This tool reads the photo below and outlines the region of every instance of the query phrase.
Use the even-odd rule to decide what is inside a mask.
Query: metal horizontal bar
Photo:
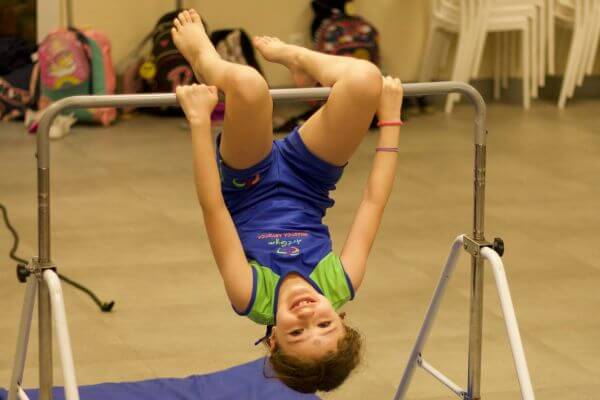
[[[49,131],[53,120],[59,113],[76,108],[127,107],[154,107],[177,106],[178,102],[174,93],[159,93],[157,94],[90,95],[68,97],[54,103],[47,108],[40,122],[38,133],[38,168],[49,168]],[[476,111],[476,125],[483,122],[485,115],[485,104],[479,92],[471,86],[462,82],[430,82],[426,83],[412,83],[402,84],[405,96],[442,95],[455,92],[463,94],[474,104]],[[297,101],[326,99],[330,95],[331,88],[270,89],[270,93],[274,101]],[[485,138],[483,129],[476,129],[475,140],[477,144],[484,144]]]
[[[424,360],[421,356],[418,361],[418,365],[438,380],[463,400],[465,397],[466,391],[460,387],[449,378],[442,373]]]

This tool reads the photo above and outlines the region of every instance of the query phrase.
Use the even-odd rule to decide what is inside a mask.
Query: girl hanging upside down
[[[175,44],[191,65],[198,78],[210,84],[177,87],[177,97],[191,126],[196,187],[211,247],[234,311],[270,328],[264,340],[269,350],[269,361],[278,378],[293,389],[302,392],[329,391],[339,386],[358,363],[361,338],[355,330],[346,325],[337,310],[353,297],[363,281],[367,259],[394,181],[397,158],[402,90],[400,80],[382,76],[377,67],[366,61],[322,54],[269,37],[255,37],[254,46],[268,61],[284,64],[298,80],[316,79],[322,86],[332,87],[328,101],[300,128],[296,128],[285,139],[273,141],[272,120],[272,102],[266,81],[255,69],[221,60],[210,41],[195,10],[179,13],[172,32]],[[376,155],[362,200],[340,255],[333,254],[329,231],[321,220],[334,202],[329,195],[341,177],[344,168],[366,133],[376,111],[382,123]],[[225,93],[226,109],[223,132],[217,139],[215,152],[210,131],[210,114],[217,103],[217,88]]]

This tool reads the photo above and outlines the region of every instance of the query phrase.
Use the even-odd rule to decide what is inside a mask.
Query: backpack
[[[348,56],[368,60],[379,66],[380,59],[379,50],[379,35],[377,29],[361,17],[347,15],[335,9],[332,15],[322,21],[314,36],[315,50],[329,54]]]
[[[4,76],[9,74],[17,69],[32,63],[31,56],[36,50],[36,45],[14,36],[7,36],[5,37],[0,37],[0,76]]]
[[[38,68],[37,64],[27,64],[14,70],[10,73],[0,78],[0,120],[5,121],[16,119],[24,117],[27,109],[35,108],[37,97],[37,92],[36,87]]]
[[[245,30],[239,28],[235,29],[225,29],[213,31],[210,35],[210,40],[222,59],[239,64],[248,65],[256,69],[259,73],[263,74],[261,67],[257,60],[254,49],[249,36]]]
[[[38,53],[40,69],[40,109],[45,108],[53,102],[69,96],[80,95],[92,95],[114,94],[116,81],[110,53],[110,43],[108,39],[103,33],[91,30],[80,31],[73,28],[56,30],[48,35],[40,45]],[[98,122],[104,125],[109,125],[116,117],[116,108],[102,108],[100,109],[77,109],[72,112],[78,120],[89,122]]]
[[[32,56],[35,51],[36,46],[16,37],[0,37],[0,120],[10,120],[24,117],[26,110],[30,108],[34,108],[37,101],[37,64],[32,63]]]
[[[181,10],[176,10],[163,15],[157,22],[154,29],[145,37],[128,58],[130,58],[130,64],[124,72],[123,92],[128,93],[142,92],[147,93],[173,93],[178,85],[186,85],[196,82],[192,67],[188,63],[183,56],[177,49],[172,39],[171,32],[173,21]],[[161,108],[147,108],[148,112],[170,115],[182,115],[180,107],[163,107]],[[149,55],[140,58],[140,54],[151,39],[151,50]],[[134,108],[128,108],[129,112]]]

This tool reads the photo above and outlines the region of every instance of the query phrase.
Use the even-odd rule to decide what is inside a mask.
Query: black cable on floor
[[[102,312],[110,312],[115,304],[114,301],[106,302],[102,302],[91,290],[84,286],[57,272],[58,277],[66,283],[87,294],[98,306]],[[21,258],[16,255],[20,239],[16,230],[11,224],[8,218],[8,213],[6,207],[0,203],[0,209],[2,212],[4,222],[11,233],[14,239],[12,247],[9,254],[10,258],[19,263],[27,265],[29,262]]]

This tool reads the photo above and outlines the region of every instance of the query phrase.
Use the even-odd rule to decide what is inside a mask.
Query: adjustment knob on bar
[[[17,279],[22,283],[25,283],[30,274],[30,272],[25,264],[18,264],[16,268]]]
[[[492,247],[493,250],[501,257],[503,256],[505,248],[503,239],[496,237],[493,242]]]

